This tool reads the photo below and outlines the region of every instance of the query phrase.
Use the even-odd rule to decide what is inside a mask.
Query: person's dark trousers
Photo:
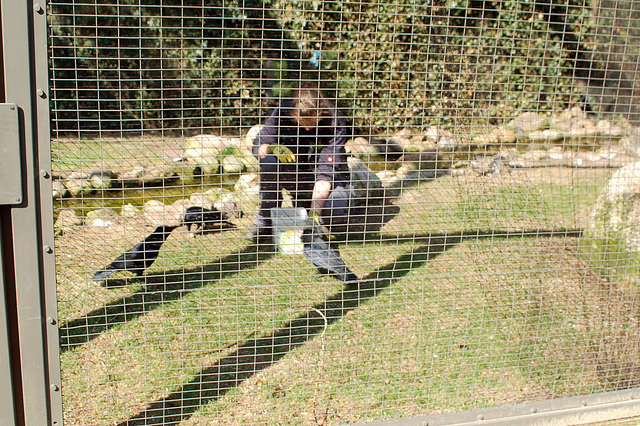
[[[291,173],[279,172],[278,162],[276,156],[267,156],[260,160],[260,186],[259,199],[260,207],[255,218],[255,225],[260,235],[267,235],[271,233],[271,227],[270,210],[275,207],[280,207],[282,203],[282,190],[287,188],[292,198],[294,206],[309,209],[311,205],[311,198],[315,181],[312,173],[301,173],[297,175]],[[348,214],[350,205],[354,195],[353,191],[347,183],[340,182],[335,184],[329,196],[321,213],[323,220],[328,223],[344,220]]]

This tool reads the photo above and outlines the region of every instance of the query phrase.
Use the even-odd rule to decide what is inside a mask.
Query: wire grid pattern
[[[636,99],[638,3],[570,0],[561,2],[393,1],[117,0],[49,1],[49,48],[58,294],[65,425],[258,425],[334,425],[474,409],[630,388],[638,385],[638,240]],[[347,225],[336,227],[332,246],[360,280],[348,284],[320,272],[302,253],[287,254],[270,244],[255,245],[246,236],[258,207],[260,165],[250,151],[259,125],[304,82],[313,82],[353,124],[353,136],[345,146],[354,196]],[[141,276],[120,270],[102,281],[92,281],[93,274],[154,232],[159,225],[175,227]],[[229,223],[216,222],[203,232],[183,224],[186,208],[197,206],[224,212]],[[284,191],[284,206],[292,205],[291,194]]]

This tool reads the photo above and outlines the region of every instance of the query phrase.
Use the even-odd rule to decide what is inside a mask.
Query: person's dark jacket
[[[344,146],[347,140],[352,137],[352,127],[350,121],[336,109],[330,110],[330,114],[323,117],[318,126],[308,131],[298,125],[291,117],[291,101],[287,101],[275,109],[254,141],[253,154],[258,157],[258,148],[264,144],[272,145],[279,144],[288,147],[296,155],[296,163],[279,165],[279,172],[282,180],[324,180],[330,182],[346,181],[348,177],[348,170]]]

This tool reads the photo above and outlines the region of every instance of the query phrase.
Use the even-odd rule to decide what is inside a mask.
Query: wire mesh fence
[[[640,359],[637,301],[640,157],[636,91],[640,4],[636,2],[414,1],[167,0],[162,2],[125,0],[52,1],[48,3],[57,271],[65,423],[69,425],[230,424],[334,425],[475,409],[638,387]]]

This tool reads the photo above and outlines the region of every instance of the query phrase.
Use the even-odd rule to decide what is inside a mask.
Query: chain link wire
[[[55,0],[48,2],[52,133],[58,293],[65,425],[335,425],[470,410],[638,387],[640,362],[638,287],[640,145],[637,110],[639,2],[568,0],[554,2],[449,0],[336,1],[262,0]],[[321,89],[320,121],[308,131],[289,115],[290,100],[305,86]],[[316,177],[330,181],[332,197],[318,210],[325,235],[306,232]],[[294,162],[267,164],[272,151],[258,152],[260,144],[288,146]],[[301,208],[285,219],[264,216],[270,207]]]

